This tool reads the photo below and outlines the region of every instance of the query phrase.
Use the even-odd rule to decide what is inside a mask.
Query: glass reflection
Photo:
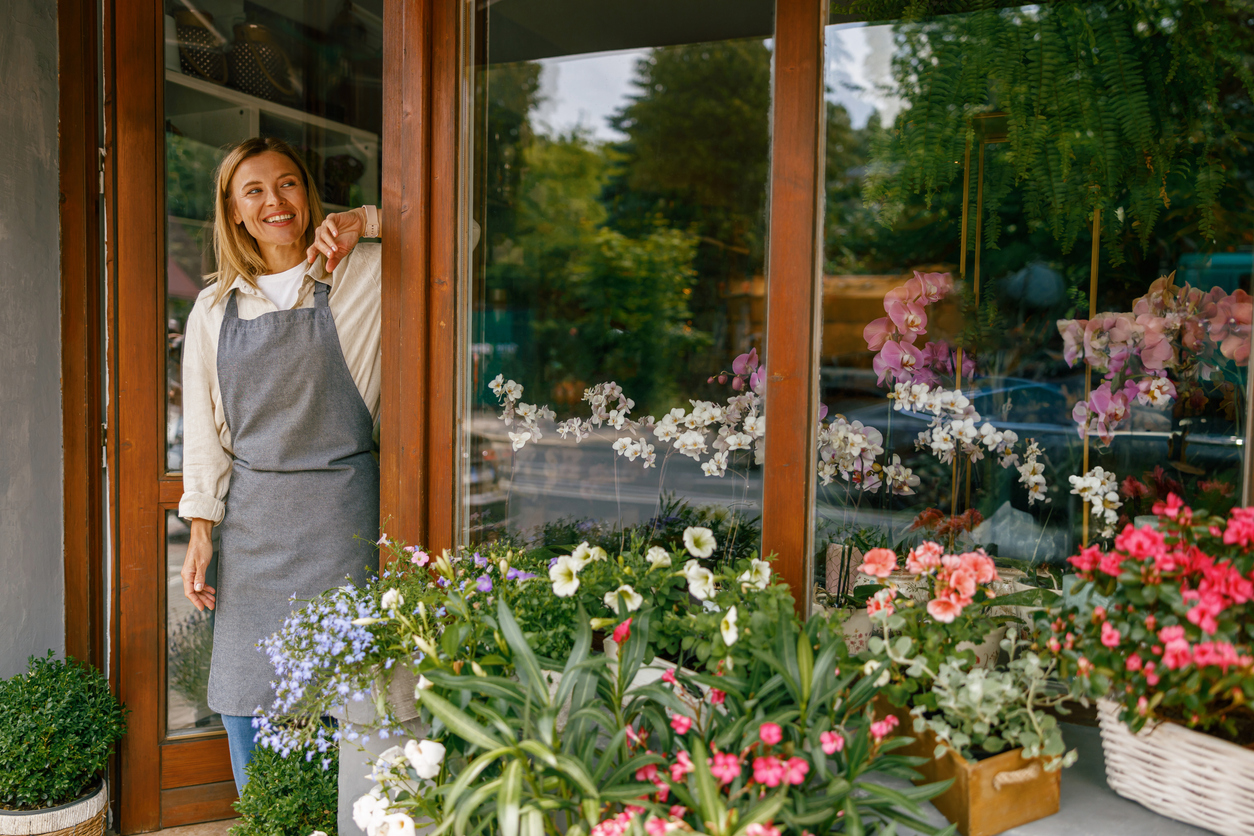
[[[821,398],[827,416],[820,429],[816,580],[823,601],[846,590],[851,580],[844,547],[902,546],[929,537],[1027,562],[1061,562],[1082,543],[1108,539],[1169,492],[1220,513],[1240,499],[1249,343],[1253,164],[1245,138],[1254,125],[1229,42],[1249,43],[1250,31],[1219,4],[1186,4],[1145,24],[1139,3],[1017,6],[880,23],[840,23],[826,28],[827,142]],[[1131,76],[1113,76],[1102,56],[1116,55],[1133,68]],[[1173,75],[1165,68],[1183,53],[1189,57]],[[832,5],[847,21],[852,3]]]
[[[170,736],[222,729],[221,717],[207,706],[207,690],[213,643],[213,615],[210,610],[199,612],[184,595],[181,573],[190,537],[189,525],[172,510],[166,513],[167,604],[166,621],[167,648],[166,679],[167,732]],[[207,571],[207,584],[213,586],[216,582],[216,560]]]
[[[515,27],[524,19],[533,37],[546,18],[522,15],[533,4],[505,0],[490,7],[485,34],[487,63],[476,68],[473,215],[483,232],[472,263],[464,512],[470,542],[501,538],[555,545],[591,540],[617,549],[634,535],[657,542],[676,542],[686,525],[709,525],[729,556],[747,553],[759,544],[762,412],[757,392],[764,342],[766,182],[769,158],[772,3],[738,2],[737,25],[677,17],[615,32],[615,8],[575,3],[599,22],[594,28],[554,21],[550,41],[524,39]]]

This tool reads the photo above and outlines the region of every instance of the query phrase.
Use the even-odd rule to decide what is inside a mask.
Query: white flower
[[[703,527],[687,527],[683,534],[683,541],[688,553],[697,558],[707,558],[712,554],[717,545],[716,541],[711,530]]]
[[[569,597],[575,594],[579,587],[578,572],[582,565],[570,556],[563,555],[559,557],[556,563],[550,567],[549,576],[553,583],[553,592],[558,597]]]
[[[518,451],[524,447],[528,440],[532,439],[532,433],[525,431],[520,433],[509,432],[508,434],[514,451]]]
[[[765,417],[751,414],[745,418],[743,425],[744,432],[748,433],[755,437],[760,437],[764,436],[765,430]]]
[[[628,612],[633,612],[639,609],[643,602],[643,597],[628,585],[621,585],[618,589],[608,592],[604,597],[604,603],[611,611],[618,612],[618,605],[620,601],[625,605]]]
[[[584,541],[577,547],[573,551],[569,557],[576,565],[576,571],[580,570],[589,563],[594,561],[607,559],[607,554],[604,549],[598,546],[590,546],[588,542]]]
[[[702,464],[702,470],[708,476],[714,476],[721,477],[725,475],[727,465],[728,453],[724,451],[715,454],[706,462]]]
[[[699,459],[700,455],[706,452],[707,447],[703,434],[696,430],[690,430],[681,434],[676,440],[673,446],[683,454],[694,459]]]
[[[732,606],[726,613],[721,621],[720,629],[724,644],[730,647],[738,640],[737,615],[737,610],[736,606]]]
[[[654,567],[670,567],[672,564],[671,556],[664,548],[657,546],[653,546],[647,551],[645,556],[649,563]]]
[[[423,675],[419,675],[415,688],[415,699],[417,699],[420,691],[434,689],[434,684]]]
[[[523,387],[512,380],[510,380],[504,383],[503,389],[509,399],[514,400],[521,398],[523,391]]]
[[[752,585],[761,590],[766,588],[770,581],[771,572],[769,562],[755,558],[751,560],[751,568],[736,579],[743,584]]]
[[[396,609],[404,603],[403,595],[396,589],[390,589],[383,594],[381,601],[382,608],[390,612],[394,613]]]
[[[607,422],[616,430],[620,430],[626,422],[627,418],[625,410],[613,409],[608,412]]]
[[[714,576],[711,571],[696,564],[696,560],[690,560],[685,566],[684,572],[689,582],[689,592],[699,600],[704,601],[715,594]]]
[[[626,456],[632,461],[639,453],[635,441],[627,437],[620,437],[613,443],[612,448],[619,455]]]
[[[873,675],[875,671],[881,669],[881,664],[875,660],[870,660],[863,667],[863,674],[867,676]],[[885,667],[883,672],[877,679],[875,683],[875,687],[882,687],[888,684],[891,677],[891,671]]]
[[[538,407],[533,404],[520,403],[515,408],[516,414],[522,418],[526,423],[530,424],[535,421]]]
[[[371,836],[415,836],[416,831],[412,818],[407,814],[398,812],[385,816]]]
[[[643,454],[643,446],[640,442],[631,441],[620,454],[630,461],[634,461]]]
[[[488,385],[493,394],[499,396],[504,387],[504,379],[503,374],[498,374]]]
[[[370,779],[376,781],[382,781],[395,766],[405,761],[406,756],[400,746],[392,746],[379,755],[372,769]]]
[[[725,437],[728,450],[749,449],[753,441],[753,437],[747,433],[731,433]]]
[[[406,744],[404,748],[404,754],[420,778],[433,779],[438,776],[445,756],[445,747],[440,743],[429,740],[416,741],[411,739]]]
[[[387,803],[381,797],[382,789],[381,785],[376,785],[369,793],[358,798],[353,805],[353,819],[359,828],[369,834],[373,834],[386,815]]]

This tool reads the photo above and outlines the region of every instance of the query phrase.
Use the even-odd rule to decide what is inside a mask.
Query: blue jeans
[[[221,719],[226,729],[233,776],[238,792],[241,796],[248,779],[245,770],[256,747],[256,730],[252,727],[253,716],[236,716],[222,714]]]

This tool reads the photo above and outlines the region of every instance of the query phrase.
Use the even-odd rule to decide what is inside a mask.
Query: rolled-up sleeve
[[[212,299],[207,296],[198,300],[190,315],[186,326],[182,364],[183,384],[183,419],[184,423],[183,480],[184,492],[179,503],[179,516],[188,519],[199,518],[221,523],[225,513],[225,500],[229,485],[232,457],[223,440],[229,435],[219,419],[216,404],[218,400],[216,360],[216,350],[205,318]]]

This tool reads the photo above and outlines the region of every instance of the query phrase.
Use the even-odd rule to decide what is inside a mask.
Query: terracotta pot
[[[968,760],[929,730],[919,733],[913,731],[913,716],[903,709],[890,706],[881,699],[877,699],[878,713],[894,713],[900,721],[897,734],[915,738],[908,746],[894,750],[894,754],[925,758],[927,762],[915,768],[923,777],[914,781],[915,785],[953,779],[953,785],[930,802],[965,836],[994,836],[1014,827],[1055,814],[1059,811],[1061,769],[1045,772],[1041,758],[1025,759],[1021,748],[1008,751],[974,762]],[[938,743],[945,746],[940,758],[934,755]]]

